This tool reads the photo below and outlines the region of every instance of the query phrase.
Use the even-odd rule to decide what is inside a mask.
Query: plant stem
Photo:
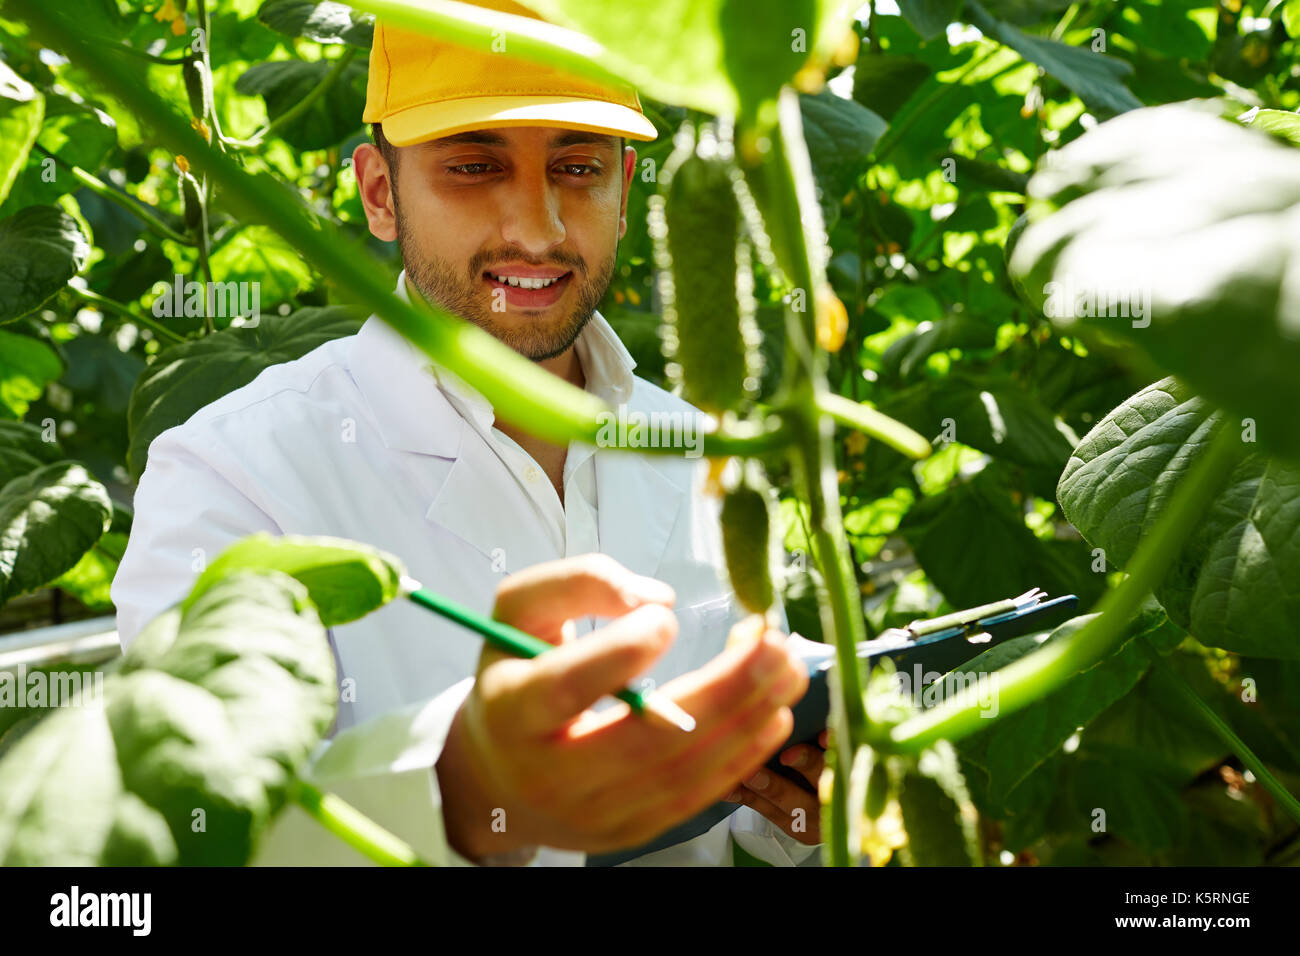
[[[324,792],[310,783],[300,780],[295,783],[293,800],[327,830],[370,859],[383,866],[428,866],[410,846],[334,794]]]
[[[69,283],[68,288],[77,295],[105,311],[112,312],[133,323],[149,329],[157,335],[174,343],[186,341],[185,337],[167,328],[152,318],[136,312],[124,304],[103,296],[88,289],[80,288]]]
[[[818,409],[839,423],[866,433],[911,458],[919,459],[928,457],[932,452],[929,442],[912,429],[866,405],[861,404],[834,393],[827,392],[817,396]]]
[[[931,709],[910,718],[894,728],[886,740],[872,742],[895,752],[917,752],[939,739],[957,740],[987,726],[989,721],[1014,712],[1038,700],[1074,676],[1104,659],[1114,648],[1147,595],[1162,580],[1217,491],[1221,488],[1241,452],[1239,432],[1230,421],[1223,421],[1206,449],[1177,487],[1166,511],[1142,540],[1128,568],[1128,576],[1116,590],[1108,592],[1097,605],[1098,615],[1068,641],[1054,642],[997,672],[997,717],[984,717],[979,697],[973,684]]]
[[[120,205],[138,218],[152,231],[160,236],[185,245],[194,245],[193,240],[173,230],[161,221],[154,210],[127,194],[112,187],[84,169],[68,163],[39,144],[35,144],[34,148],[54,160],[56,164],[68,170],[76,180],[96,194],[105,199]]]
[[[1275,778],[1256,754],[1185,680],[1164,659],[1157,651],[1151,650],[1155,672],[1197,712],[1277,801],[1291,818],[1300,824],[1300,801],[1293,795]]]
[[[358,53],[357,48],[349,47],[344,54],[337,58],[329,71],[306,95],[287,110],[254,134],[247,140],[223,140],[227,146],[243,149],[257,147],[268,137],[278,133],[304,113],[334,85]]]
[[[777,128],[766,132],[771,149],[760,166],[750,158],[747,175],[758,187],[756,196],[777,261],[794,294],[802,291],[808,308],[802,313],[795,312],[793,293],[786,311],[787,346],[786,379],[783,385],[789,427],[796,438],[790,458],[798,488],[809,509],[810,545],[825,582],[825,600],[818,603],[824,632],[833,636],[837,656],[830,705],[832,797],[823,814],[827,865],[848,865],[857,859],[859,849],[848,845],[848,806],[843,792],[856,746],[867,737],[869,730],[855,645],[866,637],[851,555],[844,532],[832,443],[833,423],[824,410],[826,354],[815,348],[816,304],[825,281],[814,243],[819,239],[820,216],[795,93],[788,88],[782,91],[776,110]],[[760,129],[742,125],[742,158],[746,152],[744,137],[759,138]]]
[[[394,26],[436,36],[440,39],[483,52],[501,49],[500,43],[514,56],[605,84],[642,86],[644,77],[632,75],[621,77],[598,63],[607,52],[601,44],[583,34],[540,21],[460,3],[444,4],[431,7],[414,0],[353,0],[350,5],[355,9],[373,13]]]

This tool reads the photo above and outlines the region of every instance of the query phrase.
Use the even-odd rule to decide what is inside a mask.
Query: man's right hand
[[[495,618],[561,646],[531,661],[512,657],[488,647],[483,651],[475,685],[455,718],[437,766],[448,838],[455,851],[473,860],[536,845],[598,853],[641,844],[720,800],[768,759],[788,737],[794,724],[789,707],[807,691],[807,670],[787,648],[782,633],[753,629],[703,667],[658,688],[697,720],[691,734],[635,714],[624,703],[599,713],[586,709],[602,697],[630,683],[668,649],[677,632],[672,589],[662,582],[636,575],[606,556],[591,555],[542,564],[504,579],[498,591]],[[561,638],[563,622],[586,616],[614,618],[608,625],[577,641]]]

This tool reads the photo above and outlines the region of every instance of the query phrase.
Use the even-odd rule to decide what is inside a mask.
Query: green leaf
[[[1249,123],[1252,128],[1256,128],[1272,134],[1296,146],[1300,146],[1300,114],[1276,109],[1259,109]]]
[[[108,114],[87,104],[77,102],[65,96],[53,95],[46,98],[45,119],[38,138],[39,145],[70,165],[78,166],[92,173],[97,172],[108,153],[118,145],[116,123]],[[69,171],[58,169],[57,175],[70,177]]]
[[[976,832],[977,814],[972,803],[952,745],[946,741],[941,741],[915,758],[891,758],[889,764],[909,840],[899,853],[904,866],[980,866],[981,860]]]
[[[1133,72],[1132,66],[1123,60],[1049,39],[1025,33],[1010,24],[993,19],[978,3],[971,0],[967,6],[973,24],[991,38],[999,40],[1019,53],[1028,61],[1037,64],[1075,93],[1092,108],[1111,113],[1120,113],[1141,107],[1142,103],[1123,84],[1122,79]]]
[[[362,126],[361,117],[364,110],[367,69],[364,63],[354,62],[349,64],[327,92],[315,100],[304,112],[275,132],[297,150],[324,149],[338,144]],[[265,100],[269,118],[272,122],[302,100],[336,66],[332,60],[322,59],[314,61],[284,60],[253,64],[235,83],[235,91],[247,95],[261,95]]]
[[[260,834],[283,805],[292,782],[335,717],[336,691],[333,658],[321,624],[303,586],[279,572],[247,571],[230,575],[215,583],[185,610],[174,608],[154,620],[137,638],[104,694],[125,786],[164,817],[179,850],[179,862],[194,865],[239,865],[249,860]],[[193,828],[195,809],[204,811],[204,832]]]
[[[117,802],[123,789],[105,712],[97,706],[61,708],[19,739],[0,761],[0,866],[85,866],[103,863],[102,848],[113,828]]]
[[[931,68],[924,62],[914,58],[892,53],[886,54],[872,52],[865,44],[856,64],[853,80],[853,99],[886,120],[892,120],[904,103],[931,74]]]
[[[0,329],[0,413],[6,411],[16,419],[26,415],[30,403],[39,399],[49,383],[59,378],[64,370],[63,362],[48,344],[30,336],[20,335]]]
[[[735,114],[742,104],[754,105],[774,95],[811,58],[827,60],[851,22],[855,6],[844,0],[623,0],[619,3],[596,4],[586,0],[521,0],[551,22],[581,32],[607,48],[601,62],[652,97],[717,114]]]
[[[64,457],[52,427],[47,431],[44,427],[30,423],[0,419],[0,489],[11,480]],[[48,433],[50,441],[44,440]]]
[[[1207,644],[1262,657],[1300,658],[1295,622],[1300,614],[1300,509],[1300,467],[1267,458],[1243,439],[1238,461],[1226,485],[1189,539],[1171,570],[1155,593],[1173,621]],[[1088,433],[1076,449],[1061,478],[1058,493],[1065,515],[1092,545],[1103,549],[1109,566],[1126,568],[1144,534],[1161,516],[1174,489],[1218,428],[1239,428],[1174,379],[1165,379],[1132,396]]]
[[[1091,573],[1090,554],[1079,542],[1039,540],[1025,524],[1023,514],[1011,501],[1009,488],[987,467],[972,479],[937,495],[923,497],[914,504],[898,529],[912,546],[924,571],[954,607],[968,607],[1018,594],[1037,586],[1054,595],[1073,593],[1079,596],[1081,605],[1087,607],[1099,596],[1105,582],[1102,575]]]
[[[249,383],[265,368],[297,358],[333,339],[357,332],[360,320],[355,308],[335,307],[301,309],[286,316],[263,315],[257,327],[234,327],[163,350],[137,381],[128,411],[130,443],[127,453],[128,468],[135,478],[143,473],[149,444],[162,432],[187,420],[193,413],[231,391]]]
[[[44,99],[41,93],[0,60],[0,204],[8,196],[15,180],[27,161],[28,155],[41,127],[44,109]]]
[[[258,10],[257,19],[276,31],[292,37],[302,37],[323,44],[347,44],[368,50],[372,46],[374,16],[357,13],[342,3],[305,0],[269,0]]]
[[[380,550],[348,540],[323,536],[276,536],[260,533],[242,539],[227,547],[201,574],[181,608],[187,609],[218,581],[235,571],[246,569],[267,569],[280,571],[296,579],[306,588],[326,628],[355,620],[386,604],[396,596],[405,569],[399,558]]]
[[[1288,34],[1294,38],[1300,38],[1300,0],[1286,0],[1281,13],[1284,26]]]
[[[1133,625],[1131,634],[1117,651],[1026,708],[989,723],[989,728],[963,740],[958,746],[963,758],[980,766],[987,773],[987,799],[1001,803],[1035,771],[1060,750],[1065,741],[1135,687],[1149,666],[1149,652],[1135,637],[1145,635],[1164,637],[1166,631],[1180,637],[1181,633],[1169,623],[1164,613],[1152,603]],[[1088,615],[1072,618],[1048,634],[1029,634],[992,647],[953,673],[965,679],[989,681],[996,701],[996,671],[1047,643],[1067,640],[1096,615]]]
[[[905,379],[924,367],[925,360],[933,353],[956,349],[984,348],[993,346],[996,332],[987,322],[959,315],[951,315],[936,322],[924,321],[914,330],[896,341],[885,350],[881,360],[884,369]]]
[[[930,40],[944,33],[948,25],[958,19],[964,0],[899,0],[898,4],[899,12],[924,40]]]
[[[999,164],[986,162],[959,155],[951,156],[954,163],[955,182],[961,190],[972,184],[992,191],[1011,192],[1025,194],[1028,186],[1029,174],[1017,172]]]
[[[1293,284],[1294,265],[1300,258],[1300,162],[1294,149],[1197,108],[1179,104],[1139,111],[1107,122],[1057,152],[1031,182],[1031,221],[1012,254],[1010,268],[1061,329],[1119,337],[1229,411],[1257,421],[1259,442],[1276,453],[1300,458],[1300,376],[1300,302]],[[1242,187],[1240,170],[1250,170],[1250,187]]]
[[[211,264],[215,281],[257,283],[259,308],[290,299],[312,285],[315,280],[312,271],[297,251],[272,230],[264,226],[250,226],[240,231],[239,235],[221,247],[212,257]]]
[[[855,187],[859,176],[868,168],[867,158],[888,125],[883,118],[855,101],[838,96],[825,89],[820,94],[799,96],[804,134],[818,190],[818,196],[827,228],[832,227],[839,216],[844,196]]]
[[[26,475],[12,480],[0,489],[0,605],[17,594],[39,587],[71,568],[111,525],[112,509],[106,490],[78,462],[64,461],[43,466]]]
[[[96,544],[86,551],[72,568],[51,582],[50,586],[67,592],[88,608],[99,609],[109,609],[113,607],[111,596],[111,583],[127,544],[126,535],[109,531],[104,534]]]
[[[76,221],[62,209],[51,206],[32,206],[21,210],[0,222],[0,323],[11,321],[36,309],[64,287],[67,281],[82,269],[90,253],[90,245]]]

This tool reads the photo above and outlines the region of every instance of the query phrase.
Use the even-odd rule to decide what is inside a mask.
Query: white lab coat
[[[699,493],[704,461],[570,446],[570,463],[586,461],[580,469],[565,466],[565,505],[520,448],[491,430],[491,407],[372,315],[357,335],[329,342],[295,361],[277,365],[155,438],[136,494],[133,530],[112,589],[124,649],[152,617],[187,593],[199,570],[233,540],[254,532],[333,535],[371,543],[400,557],[422,584],[478,611],[490,612],[497,583],[505,574],[548,560],[599,548],[635,572],[660,578],[676,588],[678,639],[647,675],[658,684],[702,665],[721,651],[738,611],[718,569],[723,566],[714,500]],[[445,842],[434,766],[452,718],[471,686],[482,644],[477,636],[401,600],[330,633],[339,666],[341,699],[337,733],[320,748],[310,776],[401,836],[434,864],[467,865]],[[732,836],[749,852],[776,865],[810,864],[817,851],[797,843],[751,809],[742,807],[707,833],[634,863],[730,865]],[[598,313],[583,332],[578,348],[591,388],[633,410],[695,413],[688,404],[631,374],[632,359]],[[273,863],[359,863],[362,858],[291,807],[265,839],[258,861]],[[585,855],[543,847],[536,865],[582,865]]]

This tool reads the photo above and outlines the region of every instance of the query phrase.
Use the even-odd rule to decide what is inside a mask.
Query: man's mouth
[[[569,271],[561,272],[554,270],[529,270],[531,274],[521,274],[509,271],[493,272],[489,270],[483,273],[484,278],[494,290],[501,289],[506,304],[518,308],[546,308],[558,302],[570,283],[573,274]]]

